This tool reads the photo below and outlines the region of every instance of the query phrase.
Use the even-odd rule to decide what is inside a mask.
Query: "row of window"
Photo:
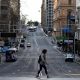
[[[47,19],[47,22],[51,22],[49,23],[53,22],[53,19]]]
[[[1,10],[1,12],[0,16],[1,14],[0,18],[3,20],[7,19],[8,17],[8,6],[4,6],[6,5],[2,6],[4,5],[0,6]]]
[[[6,20],[8,17],[8,15],[6,14],[1,14],[0,19],[2,20]]]
[[[56,0],[55,0],[54,5],[55,3],[54,8],[54,9],[58,7],[56,6],[60,6],[62,2],[60,1],[62,0],[57,0],[57,3],[56,1]],[[74,3],[72,1],[74,0],[66,0],[69,2],[66,4],[71,5]]]
[[[71,5],[72,4],[72,0],[68,0],[68,4]]]
[[[50,15],[53,15],[53,12],[49,12],[46,14]]]
[[[9,8],[6,6],[1,6],[1,10],[7,10]]]
[[[52,15],[48,15],[46,16],[50,18],[53,17],[53,14]]]

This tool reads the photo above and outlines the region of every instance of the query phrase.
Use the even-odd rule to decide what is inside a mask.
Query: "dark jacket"
[[[46,63],[46,55],[42,54],[39,56],[38,63],[41,65],[45,65]]]

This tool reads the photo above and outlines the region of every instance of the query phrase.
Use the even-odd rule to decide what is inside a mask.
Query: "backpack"
[[[42,60],[41,56],[40,54],[38,61],[39,65]]]

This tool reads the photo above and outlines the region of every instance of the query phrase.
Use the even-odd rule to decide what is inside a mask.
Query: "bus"
[[[31,26],[33,27],[29,27],[28,30],[31,32],[33,32],[37,30],[37,27],[35,26]]]

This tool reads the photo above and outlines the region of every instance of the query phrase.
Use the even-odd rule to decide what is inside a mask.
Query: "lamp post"
[[[75,61],[75,17],[76,16],[72,15],[72,10],[69,10],[67,17],[67,24],[69,29],[71,29],[71,35],[68,34],[68,41],[70,39],[74,40],[72,41],[73,45],[73,52],[72,50],[74,59]],[[73,26],[73,27],[72,28],[72,26]],[[69,48],[69,45],[68,46]]]
[[[68,10],[67,13],[67,26],[70,30],[70,20],[71,10]],[[69,37],[70,39],[69,34],[66,30],[66,35],[68,39],[68,42],[67,51],[69,51]]]

